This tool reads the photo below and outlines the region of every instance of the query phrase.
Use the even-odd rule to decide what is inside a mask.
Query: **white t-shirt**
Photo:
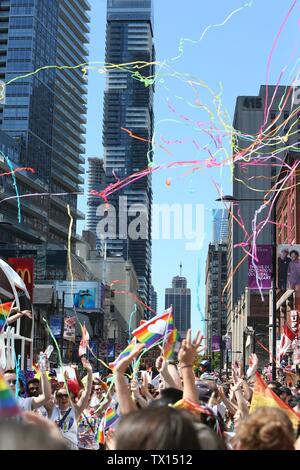
[[[33,397],[24,398],[22,397],[17,397],[17,401],[19,406],[24,412],[31,411],[32,411],[32,405]]]
[[[78,450],[78,443],[77,432],[78,428],[77,423],[76,416],[74,408],[71,409],[63,423],[62,427],[60,429],[63,436],[69,442],[71,450]],[[55,406],[52,412],[51,419],[52,421],[59,422],[63,417],[68,410],[61,412],[58,406]]]

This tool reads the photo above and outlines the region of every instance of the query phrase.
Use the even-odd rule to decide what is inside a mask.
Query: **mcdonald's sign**
[[[34,259],[32,258],[8,258],[7,262],[9,263],[12,268],[16,271],[23,280],[26,286],[32,301],[33,296],[34,276]]]

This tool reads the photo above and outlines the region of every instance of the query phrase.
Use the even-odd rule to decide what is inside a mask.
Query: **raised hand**
[[[126,371],[129,366],[133,361],[142,351],[145,347],[145,345],[143,344],[137,343],[139,344],[136,344],[133,350],[128,356],[123,359],[116,365],[114,369],[114,373],[118,373],[125,374]]]
[[[81,359],[82,364],[84,369],[86,369],[88,371],[92,371],[92,367],[90,363],[86,357],[82,356]]]
[[[30,319],[32,319],[32,312],[29,310],[25,310],[21,311],[22,316],[26,316]]]
[[[187,336],[186,337],[182,342],[181,347],[178,354],[178,358],[180,365],[188,366],[192,366],[194,361],[197,354],[197,351],[200,345],[203,338],[200,331],[197,332],[195,337],[193,341],[191,338],[191,330],[190,328],[187,332]]]

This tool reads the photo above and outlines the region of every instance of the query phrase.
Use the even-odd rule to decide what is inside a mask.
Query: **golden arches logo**
[[[20,276],[24,282],[30,285],[32,282],[31,274],[29,269],[27,268],[21,269],[23,268],[19,268],[18,267],[17,272]],[[27,280],[26,278],[27,276]]]

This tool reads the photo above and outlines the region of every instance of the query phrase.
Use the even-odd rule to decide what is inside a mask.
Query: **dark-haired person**
[[[291,259],[289,256],[289,252],[287,249],[283,249],[280,251],[280,255],[278,258],[278,288],[282,290],[286,290],[287,284],[287,276],[289,265],[290,261],[291,263]]]
[[[27,397],[38,397],[40,393],[40,383],[39,379],[35,378],[31,379],[27,383],[26,389]],[[34,411],[36,412],[45,418],[48,418],[48,413],[45,407],[41,406]]]
[[[287,275],[287,288],[290,289],[296,289],[298,285],[299,287],[300,285],[300,267],[299,252],[296,250],[291,250],[290,253],[291,262],[289,263]]]

